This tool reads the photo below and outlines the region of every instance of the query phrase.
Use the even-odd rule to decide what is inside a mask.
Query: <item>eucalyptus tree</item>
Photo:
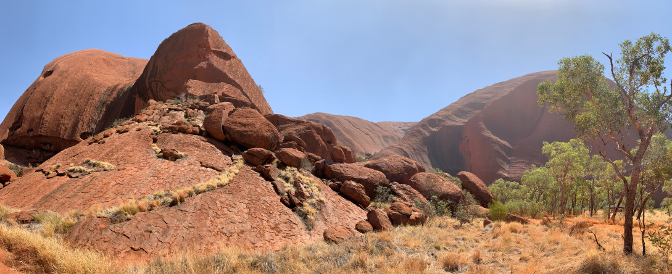
[[[626,40],[620,44],[621,54],[620,59],[614,59],[613,54],[602,53],[608,58],[610,68],[608,76],[615,83],[612,88],[605,79],[604,66],[588,54],[559,60],[558,79],[555,83],[548,81],[538,85],[539,105],[546,105],[549,111],[562,113],[565,119],[574,123],[575,129],[586,142],[590,143],[594,151],[611,164],[624,186],[625,204],[624,242],[623,247],[624,254],[631,254],[633,250],[633,219],[637,189],[643,183],[642,172],[645,168],[642,164],[653,135],[666,129],[672,117],[672,106],[669,101],[672,97],[672,81],[668,90],[664,72],[664,56],[671,51],[669,40],[654,33],[634,41]],[[617,151],[625,158],[630,168],[630,179],[626,178],[626,170],[616,165],[615,160],[607,155],[607,147],[613,143]],[[636,145],[637,149],[634,153],[624,141],[624,136],[633,128],[640,142]]]
[[[554,143],[543,142],[542,152],[547,155],[549,159],[545,165],[548,170],[549,174],[555,181],[558,185],[560,189],[560,194],[558,207],[561,214],[564,214],[571,191],[576,191],[577,186],[574,183],[582,182],[589,159],[588,149],[580,139],[573,139],[569,142],[552,142]],[[572,205],[572,209],[575,205],[575,196]]]

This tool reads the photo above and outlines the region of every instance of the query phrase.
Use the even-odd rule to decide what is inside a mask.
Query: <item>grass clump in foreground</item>
[[[292,167],[286,167],[285,169],[281,169],[277,180],[283,183],[284,187],[284,192],[280,196],[289,195],[304,195],[308,197],[303,201],[302,205],[296,207],[294,211],[302,220],[304,224],[309,230],[313,229],[317,220],[317,216],[325,202],[320,185],[315,180],[308,172],[307,170],[302,170]]]
[[[669,273],[662,259],[656,256],[622,255],[620,244],[621,225],[608,224],[600,220],[582,217],[568,217],[563,220],[568,224],[563,228],[546,226],[535,220],[529,225],[514,223],[495,222],[493,227],[484,229],[478,221],[467,223],[461,226],[459,221],[445,216],[432,218],[423,226],[399,226],[390,231],[370,233],[338,244],[328,244],[323,241],[309,244],[287,246],[277,251],[266,252],[227,247],[206,255],[201,252],[184,251],[175,258],[155,258],[144,264],[125,266],[112,263],[110,258],[95,252],[66,248],[59,237],[49,237],[15,226],[0,223],[0,244],[11,253],[8,266],[18,269],[28,269],[35,273],[272,273],[479,273]],[[606,251],[598,250],[591,233],[570,233],[570,227],[583,222],[589,224],[588,230],[594,231]]]
[[[99,253],[86,250],[73,249],[67,248],[61,239],[57,237],[46,237],[40,234],[29,231],[18,226],[11,226],[4,223],[0,223],[0,245],[10,253],[3,262],[9,267],[21,272],[34,273],[113,273],[115,267],[111,261],[103,255]]]

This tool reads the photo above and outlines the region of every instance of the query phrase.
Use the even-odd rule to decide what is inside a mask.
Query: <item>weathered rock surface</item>
[[[401,225],[420,225],[426,223],[427,217],[422,212],[411,203],[403,202],[393,202],[385,211],[392,224],[396,226]]]
[[[37,149],[56,152],[72,146],[111,125],[116,119],[134,115],[134,105],[126,105],[126,100],[132,97],[129,88],[142,72],[147,60],[136,58],[130,58],[96,49],[90,49],[71,53],[58,57],[45,66],[41,74],[14,104],[0,126],[0,141],[5,145],[33,150]]]
[[[373,231],[373,226],[367,221],[359,221],[355,226],[355,228],[358,232],[363,233],[367,233]]]
[[[0,204],[16,208],[33,208],[40,211],[47,210],[65,213],[73,209],[87,210],[92,206],[98,204],[103,207],[114,206],[129,199],[150,195],[157,191],[162,191],[184,187],[215,178],[221,170],[228,168],[232,160],[207,138],[188,134],[161,134],[157,137],[155,132],[146,125],[134,124],[127,132],[110,134],[102,144],[82,142],[61,152],[36,168],[43,172],[33,172],[14,180],[11,184],[0,191]],[[96,172],[77,178],[70,178],[65,175],[70,165],[79,165],[88,159],[100,161],[113,165],[117,169],[106,171]],[[157,152],[152,148],[153,136],[157,139],[156,145],[160,148],[173,149],[188,154],[188,157],[173,161],[157,157]],[[53,177],[46,176],[44,172],[59,165],[59,172],[53,172]]]
[[[237,108],[230,112],[228,117],[223,124],[223,128],[225,133],[230,140],[249,148],[263,148],[269,150],[275,150],[281,142],[282,138],[277,129],[256,110],[249,108]]]
[[[135,107],[137,111],[146,106],[149,100],[165,101],[181,96],[189,98],[211,95],[216,95],[221,102],[230,102],[237,107],[249,107],[257,110],[264,115],[273,113],[261,92],[239,58],[216,31],[209,26],[202,23],[194,23],[176,32],[162,42],[159,46],[142,73],[133,86],[132,92],[136,95]]]
[[[325,230],[323,234],[323,237],[326,242],[332,243],[336,243],[336,244],[344,241],[347,240],[355,235],[355,233],[347,227],[343,226],[334,226],[336,227],[331,227]]]
[[[388,187],[389,183],[384,174],[378,171],[368,168],[356,165],[357,164],[333,164],[325,167],[325,175],[330,179],[343,182],[350,180],[360,184],[364,187],[366,195],[370,197],[375,197],[377,193],[375,191],[378,186]]]
[[[370,203],[370,197],[366,195],[364,188],[362,185],[352,181],[345,181],[341,186],[339,191],[347,197],[351,199],[364,208],[368,207]]]
[[[35,210],[22,210],[24,211],[15,212],[7,215],[6,218],[8,221],[12,221],[17,223],[20,224],[29,224],[34,222],[35,221],[34,214],[39,213]]]
[[[487,208],[490,203],[495,199],[494,195],[492,194],[487,186],[477,176],[470,172],[463,171],[457,174],[457,176],[462,183],[462,187],[471,193],[481,206]]]
[[[495,84],[473,92],[419,122],[396,144],[389,147],[376,154],[372,159],[378,159],[393,155],[401,155],[417,161],[426,168],[438,168],[453,175],[461,171],[469,171],[475,174],[488,185],[498,178],[519,179],[523,172],[532,164],[540,166],[547,160],[541,152],[542,141],[567,141],[575,136],[572,124],[563,120],[561,116],[549,112],[537,104],[537,85],[546,80],[556,81],[556,71],[545,71],[530,74]]]
[[[364,157],[369,156],[385,148],[398,142],[403,136],[403,131],[397,130],[393,124],[383,124],[375,123],[356,117],[336,115],[324,113],[313,113],[296,118],[298,119],[315,122],[329,127],[337,138],[339,143],[352,149],[355,157]],[[394,122],[381,122],[384,123],[396,123]],[[404,128],[404,126],[399,127]]]
[[[411,177],[416,174],[421,172],[425,172],[425,169],[418,163],[405,157],[397,155],[392,155],[387,157],[369,161],[362,163],[365,167],[380,171],[385,175],[390,182],[397,182],[403,184],[408,184]]]
[[[270,151],[266,149],[262,148],[252,148],[245,151],[242,155],[245,161],[254,166],[262,165],[271,162],[275,158],[274,154]]]
[[[136,214],[131,220],[113,225],[107,218],[93,218],[77,223],[67,234],[66,241],[76,248],[93,248],[104,252],[121,260],[146,260],[154,256],[166,256],[180,254],[188,250],[199,252],[215,251],[219,246],[237,246],[248,249],[261,250],[277,250],[288,244],[306,243],[321,240],[326,229],[337,226],[354,227],[356,223],[364,219],[365,212],[350,202],[346,201],[319,181],[326,201],[318,215],[314,229],[309,233],[298,216],[280,202],[271,185],[248,167],[244,167],[228,186],[195,196],[176,206]]]
[[[391,182],[389,187],[392,192],[393,196],[393,202],[407,202],[413,204],[419,203],[426,204],[427,202],[426,198],[419,192],[413,188],[409,185],[401,184],[395,182]]]
[[[367,214],[367,218],[369,223],[370,223],[374,230],[381,231],[389,230],[393,229],[393,226],[389,218],[385,212],[386,211],[384,211],[380,209],[376,208],[372,210],[370,210]]]
[[[222,127],[224,122],[228,117],[228,115],[234,108],[232,104],[228,102],[224,103],[221,103],[221,107],[214,108],[204,117],[203,125],[206,131],[214,138],[218,140],[222,141],[226,140],[226,135],[224,132]]]
[[[509,214],[511,213],[507,214],[505,218],[505,222],[509,223],[510,222],[516,222],[522,224],[528,224],[530,223],[529,220],[523,217],[513,214]]]
[[[2,183],[4,185],[6,183],[14,180],[17,179],[17,175],[12,170],[7,167],[3,165],[0,165],[0,183]]]
[[[338,161],[332,157],[332,151],[337,144],[337,140],[332,130],[324,125],[315,122],[305,121],[278,114],[274,114],[265,116],[277,129],[283,137],[283,139],[291,141],[294,140],[298,146],[303,146],[306,152],[312,153],[324,159]],[[341,162],[345,161],[344,154]]]
[[[377,122],[376,124],[388,130],[389,131],[394,132],[398,134],[403,137],[406,133],[412,129],[418,122],[398,122],[388,121],[384,121],[382,122]]]
[[[466,201],[461,189],[443,177],[430,173],[422,172],[414,175],[409,181],[408,185],[423,195],[429,201],[434,195],[438,200],[450,201],[453,208],[459,203]]]
[[[294,167],[298,168],[301,167],[302,161],[306,156],[304,153],[295,149],[289,148],[283,148],[276,151],[275,152],[276,157],[282,162],[288,166]]]

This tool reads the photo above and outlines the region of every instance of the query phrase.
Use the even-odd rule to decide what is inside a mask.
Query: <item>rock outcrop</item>
[[[325,175],[330,179],[342,182],[349,181],[353,181],[363,186],[367,196],[375,198],[377,194],[376,189],[378,186],[389,187],[389,182],[383,173],[372,169],[352,164],[333,164],[327,166],[325,169]]]
[[[125,103],[131,96],[130,88],[141,73],[148,60],[127,57],[97,49],[90,49],[70,53],[57,58],[45,66],[40,75],[14,104],[0,126],[0,142],[7,146],[32,150],[41,150],[57,152],[74,145],[111,125],[117,119],[134,115],[134,108]],[[13,152],[8,149],[6,153]]]
[[[446,201],[450,201],[451,208],[455,208],[456,205],[466,200],[460,188],[455,185],[446,179],[440,176],[434,174],[422,172],[414,175],[409,181],[408,185],[423,195],[427,200],[431,200],[433,196],[440,200]]]
[[[408,184],[411,177],[416,174],[421,172],[425,172],[425,169],[418,163],[405,157],[397,155],[392,155],[387,157],[364,162],[363,166],[382,172],[390,182],[397,182],[403,184]]]
[[[546,157],[541,153],[542,141],[567,141],[575,136],[572,124],[563,120],[561,116],[549,113],[545,108],[538,106],[536,90],[538,84],[544,81],[553,81],[557,80],[555,71],[545,71],[530,74],[495,84],[473,92],[419,122],[396,144],[389,147],[374,155],[373,159],[378,159],[393,155],[401,155],[417,161],[427,169],[438,168],[453,175],[461,171],[468,171],[474,173],[488,185],[498,178],[514,180],[519,179],[523,172],[532,164],[539,166],[545,164]]]
[[[229,140],[237,143],[249,148],[262,148],[270,150],[274,150],[278,148],[279,144],[282,142],[282,138],[277,129],[256,110],[248,108],[236,108],[229,113],[227,118],[222,125],[224,132]]]
[[[193,98],[214,95],[217,102],[230,102],[236,107],[248,107],[258,110],[262,115],[272,114],[271,108],[241,61],[216,31],[206,24],[200,23],[194,23],[176,32],[162,42],[133,86],[132,91],[136,96],[135,107],[137,112],[148,104],[148,100],[165,101],[178,97]]]
[[[494,196],[489,189],[482,180],[472,173],[464,171],[457,174],[457,176],[460,180],[462,184],[462,187],[471,193],[481,206],[487,208],[489,204],[496,200]]]
[[[396,122],[380,122],[387,124],[382,124],[375,123],[356,117],[336,115],[324,113],[313,113],[296,118],[303,120],[310,121],[325,125],[331,129],[338,140],[340,144],[350,147],[356,157],[367,157],[385,148],[398,142],[403,137],[403,128],[415,123],[409,123],[393,124]]]

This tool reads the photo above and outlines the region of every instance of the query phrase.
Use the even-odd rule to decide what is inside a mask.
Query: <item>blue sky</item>
[[[265,87],[267,100],[275,112],[289,116],[299,116],[315,112],[354,116],[373,121],[419,121],[474,90],[529,73],[556,69],[560,58],[590,53],[604,64],[607,60],[600,52],[619,53],[618,44],[626,39],[634,39],[653,32],[672,39],[671,1],[478,0],[474,1],[401,1],[391,0],[369,1],[253,1],[67,1],[2,1],[0,9],[0,117],[4,117],[16,100],[40,74],[43,67],[58,56],[83,49],[96,48],[130,57],[150,58],[162,40],[190,23],[201,22],[211,25],[233,49],[257,83]]]

